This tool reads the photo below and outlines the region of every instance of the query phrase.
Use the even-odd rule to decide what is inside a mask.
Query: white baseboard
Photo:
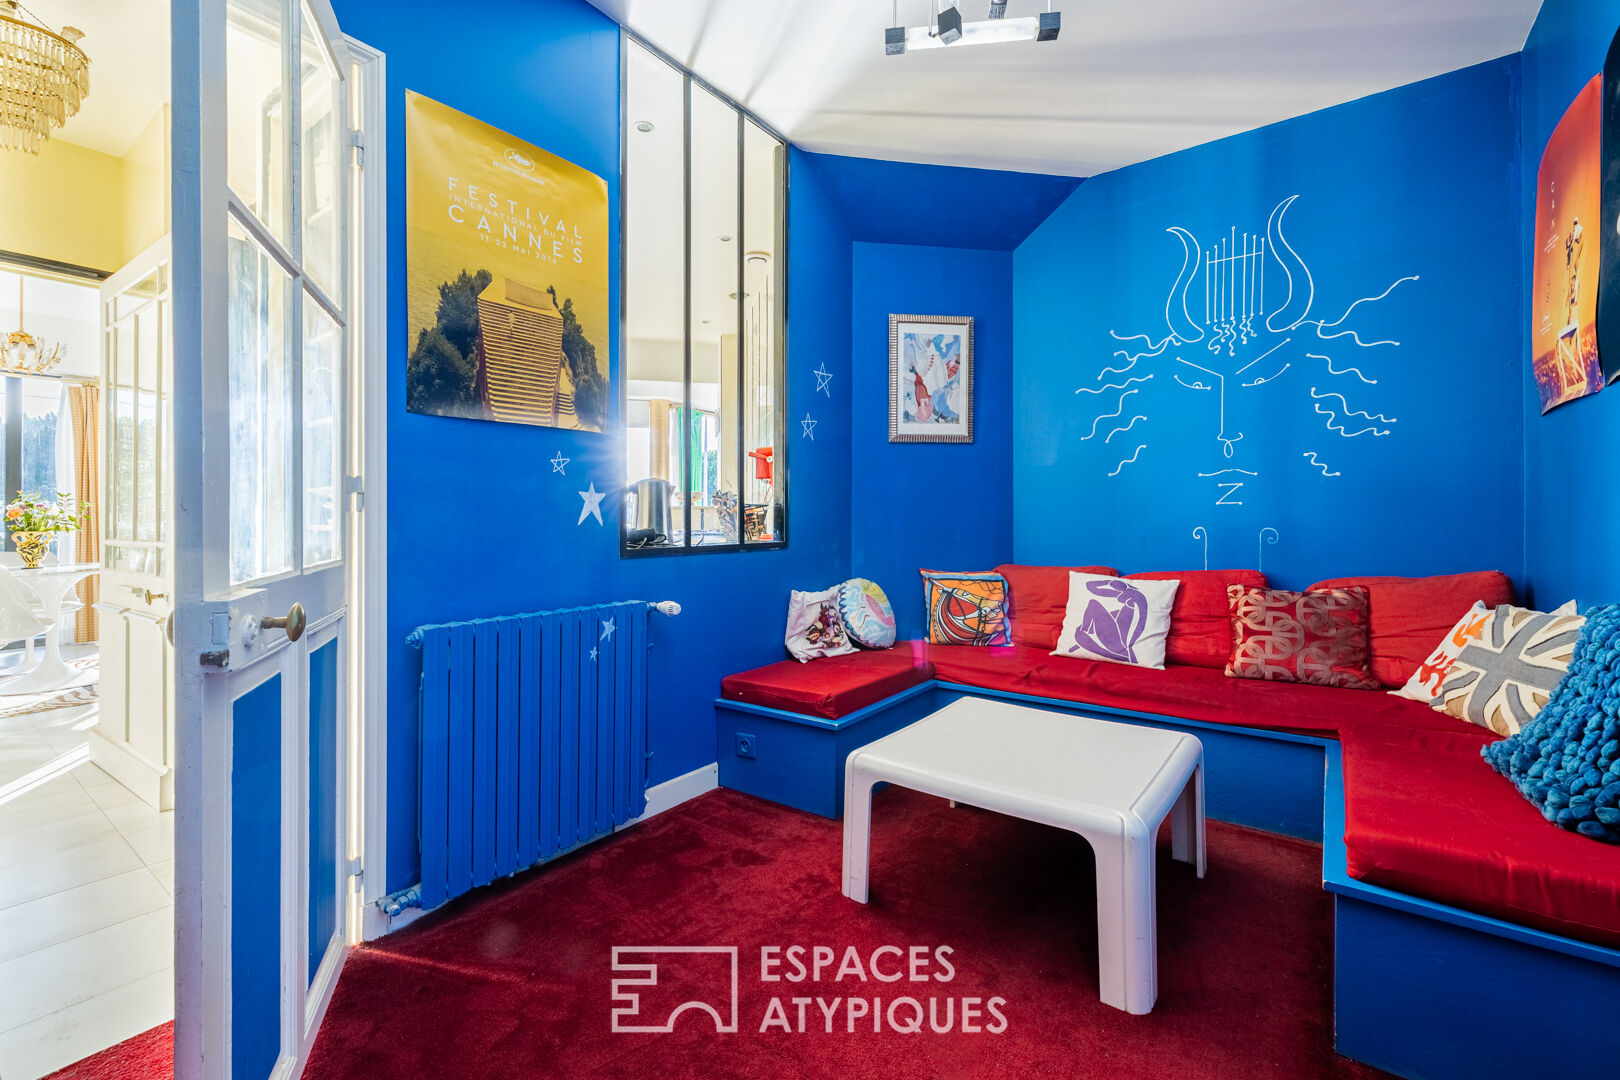
[[[684,802],[718,788],[718,763],[711,763],[647,789],[647,806],[644,814],[618,827],[615,831],[620,831],[645,821]]]
[[[647,806],[643,815],[613,829],[615,833],[630,828],[674,807],[718,787],[718,763],[712,763],[647,789]],[[401,929],[425,914],[420,908],[410,908],[391,918],[374,902],[365,905],[363,909],[361,936],[364,941],[375,940],[393,931]]]

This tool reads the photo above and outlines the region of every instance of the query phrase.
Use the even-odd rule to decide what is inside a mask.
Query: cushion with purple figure
[[[1069,595],[1063,626],[1053,655],[1104,661],[1159,669],[1163,668],[1172,607],[1180,584],[1179,579],[1153,580],[1126,579],[1071,572]]]

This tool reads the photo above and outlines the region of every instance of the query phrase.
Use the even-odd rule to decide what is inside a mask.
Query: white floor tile
[[[77,781],[88,790],[94,788],[109,785],[122,786],[116,779],[93,763],[87,762],[74,769],[72,774]]]
[[[102,808],[108,819],[119,832],[126,835],[150,829],[162,824],[166,820],[172,820],[172,813],[163,814],[137,799]]]
[[[172,897],[174,893],[175,873],[175,865],[173,859],[151,865],[148,869],[168,894]]]
[[[127,833],[124,838],[140,857],[145,865],[149,867],[166,862],[172,862],[174,858],[174,844],[173,811],[159,815],[164,820],[152,827]]]
[[[104,810],[135,804],[145,805],[138,796],[120,783],[113,782],[94,786],[79,786],[94,802],[99,807]]]
[[[0,1033],[0,1062],[4,1063],[0,1076],[7,1080],[33,1080],[168,1021],[173,1018],[173,978],[171,969],[164,969],[4,1033]]]
[[[173,966],[173,912],[167,907],[31,953],[0,964],[0,1032],[6,1032]]]
[[[0,805],[0,831],[8,831],[93,812],[101,809],[84,788],[75,782],[70,773],[65,772],[54,776],[40,784],[6,798]]]
[[[0,964],[28,954],[172,905],[172,899],[150,870],[142,867],[125,873],[0,910]]]
[[[0,909],[26,902],[141,868],[143,864],[140,858],[122,837],[110,829],[103,838],[90,843],[0,868]]]
[[[17,829],[0,831],[0,869],[17,863],[42,857],[120,835],[102,811],[96,808],[93,812]]]

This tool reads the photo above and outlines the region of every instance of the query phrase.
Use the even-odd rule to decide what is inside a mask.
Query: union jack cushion
[[[1478,637],[1466,643],[1445,676],[1432,707],[1447,714],[1487,728],[1503,736],[1515,735],[1540,711],[1567,670],[1584,621],[1571,604],[1550,614],[1508,605],[1496,607]]]

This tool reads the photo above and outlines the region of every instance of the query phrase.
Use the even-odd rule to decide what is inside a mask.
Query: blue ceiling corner
[[[1012,251],[1082,184],[1083,178],[898,162],[806,152],[806,157],[828,190],[855,241]]]

